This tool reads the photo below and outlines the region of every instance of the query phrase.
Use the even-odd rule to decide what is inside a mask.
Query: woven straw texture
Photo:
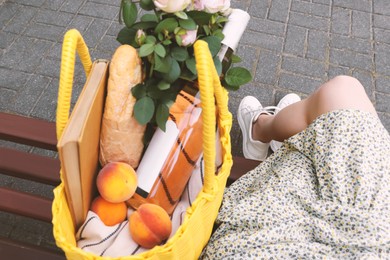
[[[224,188],[232,166],[230,131],[232,124],[232,116],[228,109],[228,93],[221,85],[207,43],[203,41],[197,41],[194,46],[197,66],[199,89],[200,89],[203,114],[203,143],[205,167],[205,180],[203,189],[199,194],[192,206],[187,209],[186,215],[183,223],[179,228],[174,236],[167,241],[163,246],[157,246],[146,252],[137,255],[119,258],[101,257],[86,252],[76,247],[75,230],[68,204],[63,183],[54,189],[54,199],[52,207],[53,221],[53,232],[57,245],[65,252],[67,259],[78,259],[82,260],[89,259],[197,259],[210,238],[214,222],[221,204]],[[69,117],[70,101],[72,90],[76,50],[88,76],[92,65],[87,47],[80,33],[73,29],[65,33],[63,45],[57,111],[57,136],[60,137]],[[220,133],[220,140],[222,145],[223,163],[217,175],[215,175],[215,156],[216,152],[215,143],[216,134],[214,129],[217,122]]]

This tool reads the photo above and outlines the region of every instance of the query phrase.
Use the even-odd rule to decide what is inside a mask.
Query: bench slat
[[[24,152],[13,149],[7,148],[0,148],[0,173],[12,176],[26,179],[47,184],[51,185],[56,186],[60,183],[60,178],[59,174],[60,170],[60,163],[58,159],[38,155]]]
[[[40,119],[28,118],[23,116],[11,114],[0,112],[0,139],[33,146],[41,148],[50,150],[57,151],[56,145],[57,143],[55,123],[45,121]]]
[[[28,193],[14,190],[3,187],[0,187],[0,210],[36,219],[50,223],[52,218],[52,211],[51,213],[52,202],[51,200],[43,197]]]
[[[243,175],[249,171],[257,167],[261,162],[259,161],[247,159],[243,157],[235,156],[233,158],[233,164],[231,170],[230,176],[228,178],[227,183],[228,187],[231,184]]]
[[[0,237],[0,251],[1,259],[28,259],[51,260],[65,260],[65,255],[61,252],[55,252],[51,250],[45,248],[27,244],[21,242],[3,238]]]

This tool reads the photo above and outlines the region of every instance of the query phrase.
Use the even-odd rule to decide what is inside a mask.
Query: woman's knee
[[[366,111],[376,114],[375,110],[370,100],[367,95],[363,86],[357,79],[349,76],[337,76],[319,87],[316,92],[315,91],[310,99],[311,106],[315,106],[313,116],[316,117],[322,114],[333,110],[342,109],[354,109]]]

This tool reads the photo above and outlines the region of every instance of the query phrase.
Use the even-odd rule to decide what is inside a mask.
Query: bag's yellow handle
[[[198,81],[200,92],[202,105],[203,127],[203,146],[205,174],[205,178],[203,190],[205,193],[212,194],[217,191],[213,191],[213,187],[215,175],[215,165],[216,149],[215,145],[216,131],[216,107],[218,111],[220,127],[229,126],[229,132],[232,118],[227,106],[228,95],[227,91],[222,86],[211,55],[208,45],[205,41],[199,40],[194,44],[194,50],[198,75]]]
[[[68,121],[70,108],[73,83],[74,72],[75,66],[75,55],[77,51],[84,68],[87,78],[89,74],[92,66],[92,63],[87,45],[79,32],[75,29],[71,29],[65,34],[63,43],[61,64],[58,95],[57,105],[56,120],[56,128],[57,140],[59,140],[66,125]]]
[[[198,70],[198,79],[202,105],[203,115],[203,142],[205,169],[205,178],[203,192],[212,194],[215,175],[215,162],[216,150],[215,146],[216,130],[216,105],[217,105],[220,122],[226,120],[226,125],[230,125],[231,117],[227,104],[227,92],[221,85],[208,45],[205,41],[199,40],[194,44],[197,72]],[[77,50],[87,76],[89,75],[92,64],[88,49],[81,35],[76,29],[72,29],[65,34],[63,43],[61,67],[56,120],[57,138],[59,139],[61,136],[69,117],[70,104],[73,84],[73,80],[75,64],[75,55]]]

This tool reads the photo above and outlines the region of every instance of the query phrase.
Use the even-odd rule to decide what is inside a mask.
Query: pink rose
[[[195,30],[188,30],[185,35],[181,35],[182,43],[181,45],[184,46],[188,46],[194,43],[197,37],[197,29]]]
[[[230,0],[194,0],[193,5],[193,9],[196,10],[201,11],[205,11],[209,13],[215,13],[221,11],[223,12],[224,11],[230,8]]]
[[[185,9],[191,2],[191,0],[153,0],[155,6],[163,11],[167,13],[173,13],[181,11]]]

